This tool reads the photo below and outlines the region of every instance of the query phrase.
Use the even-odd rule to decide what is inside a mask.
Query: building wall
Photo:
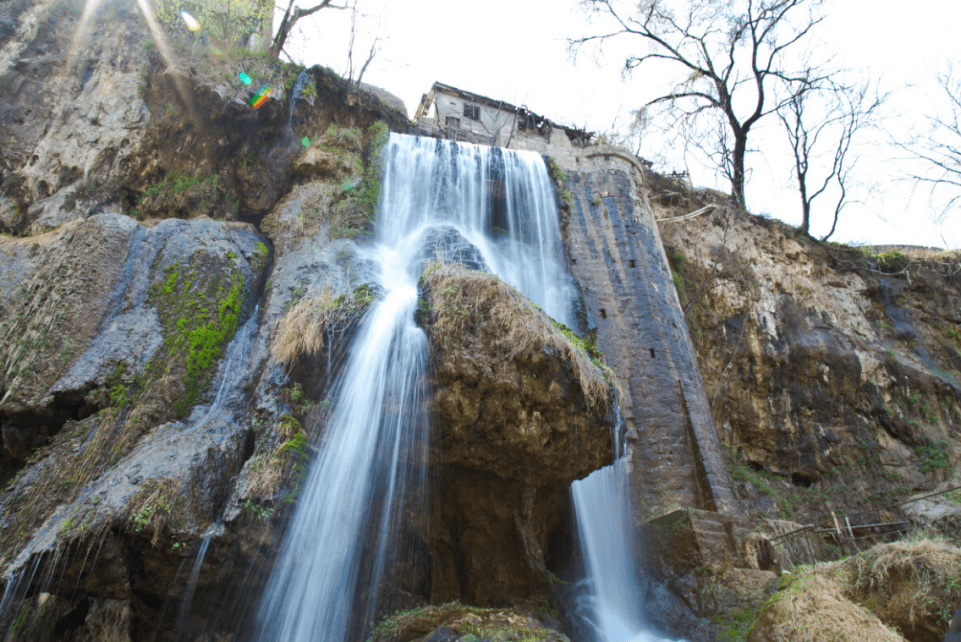
[[[513,110],[499,110],[484,103],[471,101],[460,96],[438,90],[433,92],[433,105],[426,115],[416,118],[417,123],[425,134],[456,140],[464,140],[472,143],[529,150],[544,154],[551,148],[574,150],[569,139],[563,130],[555,129],[544,135],[532,129],[521,130],[518,126],[517,117]],[[475,120],[464,115],[464,108],[466,104],[478,106],[480,112],[479,119]],[[455,131],[449,131],[447,118],[458,119],[459,123]]]

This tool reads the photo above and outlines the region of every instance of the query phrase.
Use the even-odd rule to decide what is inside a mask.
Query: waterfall
[[[622,452],[617,452],[614,464],[595,471],[587,477],[572,484],[571,489],[580,544],[587,576],[578,614],[586,620],[597,642],[671,642],[648,629],[643,617],[644,591],[632,558],[634,549],[632,515],[629,492],[627,462]],[[615,440],[619,450],[619,440]]]
[[[392,563],[405,553],[392,535],[402,531],[404,515],[423,515],[426,484],[427,413],[421,398],[427,355],[427,337],[414,321],[418,298],[417,281],[426,261],[439,257],[489,270],[519,289],[559,321],[570,323],[573,288],[565,269],[553,190],[544,163],[538,155],[392,134],[383,152],[385,166],[374,241],[357,249],[357,255],[380,294],[357,328],[347,362],[332,387],[332,414],[322,437],[326,445],[313,462],[256,616],[259,640],[298,642],[313,640],[336,642],[360,637],[377,612],[377,599]]]

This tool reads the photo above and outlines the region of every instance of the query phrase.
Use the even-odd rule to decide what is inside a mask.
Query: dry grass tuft
[[[751,628],[747,638],[748,642],[779,642],[847,640],[859,640],[877,642],[905,642],[903,637],[887,627],[871,612],[849,601],[843,594],[840,586],[830,577],[811,568],[798,567],[795,575],[788,580],[789,584],[770,599]]]
[[[935,635],[943,633],[952,612],[961,601],[961,550],[940,538],[913,540],[878,545],[842,563],[848,575],[850,583],[846,590],[850,598],[869,606],[886,622],[895,624],[903,631],[926,630]]]
[[[432,264],[424,271],[423,282],[431,293],[435,332],[441,337],[466,335],[481,327],[494,338],[494,345],[502,350],[506,358],[511,359],[547,348],[566,355],[573,366],[589,404],[594,405],[607,405],[611,384],[606,376],[611,372],[602,362],[593,360],[588,353],[589,347],[571,333],[567,334],[540,309],[514,288],[492,274],[468,270],[458,265],[450,264]]]
[[[940,538],[925,538],[877,545],[853,557],[812,567],[800,567],[782,584],[782,588],[770,598],[753,626],[748,641],[829,640],[905,640],[899,632],[910,639],[940,639],[947,627],[951,612],[961,600],[961,550]]]
[[[327,288],[318,296],[308,299],[301,299],[292,307],[278,324],[278,330],[271,345],[271,353],[278,361],[287,363],[302,355],[314,355],[331,346],[326,345],[334,335],[342,333],[370,304],[373,298],[368,286],[360,286],[353,291],[335,297],[332,289]]]

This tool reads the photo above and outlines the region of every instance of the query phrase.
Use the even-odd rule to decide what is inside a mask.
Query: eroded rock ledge
[[[492,472],[500,477],[537,488],[553,483],[568,484],[613,461],[612,432],[615,423],[613,387],[601,362],[593,362],[590,355],[571,341],[578,339],[497,276],[453,266],[437,266],[423,278],[434,369],[434,406],[437,442],[445,463]]]

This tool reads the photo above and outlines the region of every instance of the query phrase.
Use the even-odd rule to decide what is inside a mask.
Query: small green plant
[[[916,455],[921,459],[922,467],[922,472],[926,474],[938,470],[943,470],[949,468],[948,447],[948,442],[944,440],[935,443],[929,442],[928,444],[920,445],[915,448]]]
[[[72,530],[74,526],[72,516],[68,516],[62,523],[58,530],[58,534],[62,535],[67,533]]]
[[[248,499],[243,502],[242,506],[244,510],[253,514],[257,519],[264,520],[270,519],[273,515],[275,511],[275,508],[262,505],[251,500],[252,499]]]
[[[561,579],[553,572],[549,572],[548,577],[548,583],[551,585],[557,584],[562,585],[567,585],[571,583],[569,581],[565,581]]]
[[[731,478],[740,481],[745,481],[751,483],[762,492],[768,495],[776,496],[776,492],[767,480],[760,474],[749,466],[742,464],[736,464],[728,467],[728,471]]]
[[[757,616],[752,608],[746,605],[739,608],[733,608],[717,613],[711,622],[719,628],[716,635],[717,642],[743,642]]]
[[[300,403],[304,397],[304,393],[301,385],[298,381],[289,391],[289,396],[291,401],[295,403]]]

